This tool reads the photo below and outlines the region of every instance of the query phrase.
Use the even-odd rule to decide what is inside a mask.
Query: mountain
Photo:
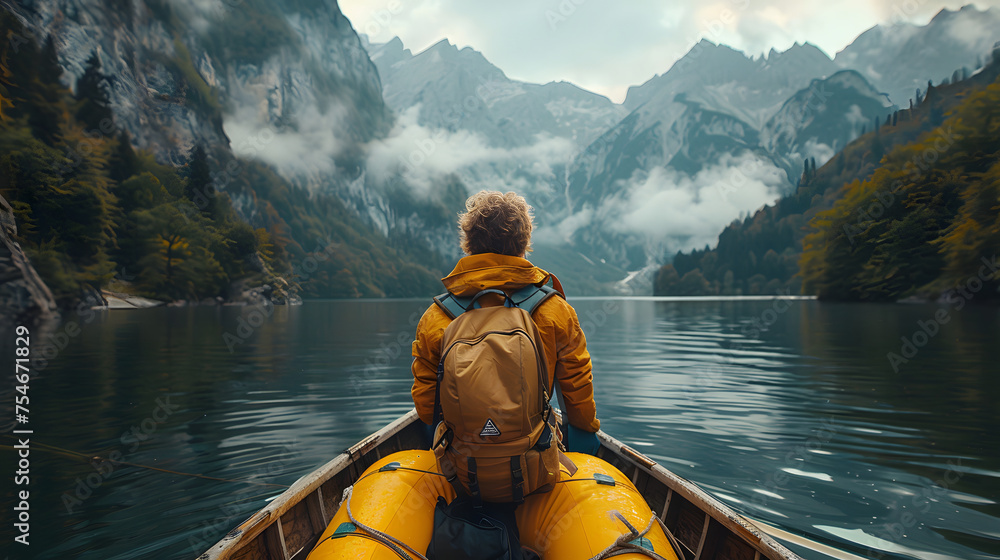
[[[796,44],[782,53],[773,49],[766,55],[755,59],[725,45],[717,45],[704,38],[679,60],[664,74],[656,76],[639,86],[629,87],[624,104],[630,111],[657,99],[669,101],[673,95],[699,88],[705,91],[706,104],[713,100],[719,104],[714,107],[724,110],[735,110],[735,114],[751,123],[760,126],[768,109],[781,102],[796,90],[806,86],[812,77],[832,74],[838,69],[824,52],[812,44]]]
[[[240,146],[245,142],[263,143],[269,126],[274,136],[269,149],[288,150],[297,136],[323,139],[317,126],[337,121],[346,138],[337,138],[342,143],[362,142],[388,129],[391,117],[382,102],[378,77],[357,36],[335,2],[313,2],[246,0],[239,3],[152,0],[133,2],[67,0],[43,0],[23,4],[18,12],[31,30],[41,37],[54,34],[65,85],[71,86],[82,73],[88,56],[97,51],[105,74],[114,77],[108,93],[117,124],[131,133],[136,148],[152,150],[161,160],[179,164],[198,140],[214,146],[231,140],[238,154],[261,146]]]
[[[760,133],[761,146],[778,161],[780,166],[788,171],[802,169],[806,157],[814,157],[824,163],[865,130],[874,128],[874,123],[869,117],[873,115],[879,117],[884,116],[889,107],[888,98],[876,90],[856,71],[840,71],[825,79],[816,79],[806,88],[791,96],[765,124]]]
[[[803,44],[756,59],[729,47],[702,40],[667,72],[629,90],[625,105],[633,111],[579,155],[570,168],[567,189],[568,207],[562,223],[575,226],[570,237],[581,252],[628,270],[646,270],[632,280],[648,282],[664,256],[677,249],[698,246],[710,240],[718,229],[741,212],[751,211],[791,190],[806,158],[816,158],[823,162],[861,131],[862,126],[886,115],[891,104],[858,73],[843,73],[833,61],[815,46]]]
[[[479,52],[469,47],[460,49],[445,39],[414,55],[397,37],[385,44],[366,44],[383,84],[386,103],[400,116],[389,138],[378,146],[369,164],[369,190],[379,190],[379,182],[392,183],[391,192],[416,200],[439,191],[442,184],[461,184],[463,193],[487,189],[516,190],[525,195],[536,209],[537,220],[544,225],[564,207],[565,172],[576,153],[619,120],[626,110],[606,98],[565,82],[534,84],[510,79]],[[449,258],[458,258],[451,221],[445,219],[432,234],[435,250]]]
[[[990,51],[1000,36],[1000,12],[992,9],[981,11],[969,5],[957,11],[942,10],[925,26],[902,23],[872,27],[836,56],[834,65],[847,69],[790,98],[765,126],[761,134],[763,145],[785,169],[806,168],[795,192],[724,228],[715,247],[678,253],[658,274],[654,291],[664,295],[703,294],[773,293],[779,289],[799,290],[798,264],[806,224],[818,213],[829,209],[842,194],[841,188],[855,180],[865,181],[875,171],[881,158],[895,146],[918,141],[919,134],[941,124],[946,115],[970,89],[970,84],[988,83],[995,71],[981,68],[991,58]],[[877,122],[859,115],[889,105],[906,107],[916,105],[918,110],[900,110]],[[815,111],[809,100],[829,97],[831,109]],[[809,151],[822,167],[818,171],[815,160],[779,155]],[[849,86],[856,94],[826,95],[826,91]],[[818,135],[829,135],[835,142],[822,146]],[[928,80],[943,84],[928,94]],[[868,133],[845,145],[858,136],[859,127]],[[946,86],[950,82],[961,82],[957,89]],[[814,276],[810,291],[819,285]]]
[[[806,162],[822,166],[850,141],[884,121],[895,108],[909,106],[911,97],[918,102],[930,79],[941,84],[973,75],[1000,36],[1000,10],[981,11],[969,6],[957,11],[943,10],[925,26],[900,23],[873,27],[832,59],[809,43],[756,58],[704,39],[666,72],[630,89],[623,105],[632,112],[579,155],[571,166],[566,193],[567,209],[556,229],[582,253],[632,271],[643,269],[633,280],[649,279],[663,257],[678,248],[694,249],[715,236],[702,227],[711,220],[717,224],[792,191]],[[773,168],[781,169],[785,177],[774,180]]]
[[[367,48],[383,82],[385,100],[390,107],[401,113],[419,104],[418,121],[420,125],[453,131],[464,130],[481,135],[488,146],[502,148],[530,146],[542,135],[567,139],[579,146],[585,146],[624,116],[625,110],[605,97],[564,82],[533,84],[510,79],[479,52],[469,47],[459,49],[446,38],[414,56],[397,37],[385,44],[368,44]]]
[[[930,105],[930,117],[946,115],[943,124],[912,142],[889,150],[872,176],[846,185],[834,206],[812,218],[799,263],[804,292],[816,294],[821,299],[874,301],[895,301],[909,297],[946,302],[960,309],[970,300],[1000,300],[1000,268],[995,251],[1000,244],[1000,70],[1000,49],[996,49],[991,66],[966,83],[962,81],[929,89],[922,105]],[[961,100],[948,112],[943,111],[946,98],[961,94]]]
[[[669,166],[694,174],[706,165],[718,161],[720,154],[761,148],[759,134],[769,120],[792,95],[809,86],[811,80],[834,74],[838,69],[824,53],[811,44],[797,45],[782,53],[771,51],[768,56],[754,59],[729,47],[702,40],[664,74],[629,90],[624,105],[632,110],[629,116],[599,139],[585,157],[578,159],[571,172],[569,189],[574,209],[604,198],[616,181],[629,179],[636,170],[648,170],[655,166]]]
[[[806,157],[827,158],[870,121],[885,114],[888,102],[859,76],[813,85],[841,69],[813,44],[796,45],[784,52],[773,51],[756,59],[724,46],[702,41],[666,73],[630,90],[622,106],[566,83],[528,84],[512,80],[480,53],[469,47],[461,49],[444,40],[415,55],[397,38],[385,44],[365,44],[383,82],[386,101],[418,135],[399,130],[399,137],[414,137],[409,145],[417,146],[435,130],[443,131],[404,173],[403,183],[411,186],[434,181],[426,176],[442,153],[464,139],[451,153],[456,177],[470,190],[504,185],[522,190],[539,210],[541,228],[536,245],[541,254],[555,254],[545,248],[570,243],[578,253],[595,263],[593,273],[607,279],[608,270],[618,269],[620,278],[661,258],[666,250],[680,248],[700,236],[694,235],[665,244],[650,243],[651,233],[620,226],[622,221],[633,222],[635,208],[643,203],[634,195],[640,185],[654,197],[676,188],[677,183],[706,181],[730,168],[749,162],[756,187],[719,208],[712,227],[719,227],[740,211],[749,211],[790,189]],[[822,105],[824,114],[809,127],[790,123],[796,104]],[[837,120],[835,112],[856,119],[845,124]],[[829,85],[832,92],[814,90]],[[829,104],[829,96],[844,98]]]
[[[408,216],[410,226],[386,221],[382,230],[403,229],[427,241],[434,251],[448,259],[458,258],[452,215],[433,220],[421,220],[420,200],[429,197],[448,201],[456,211],[462,208],[466,194],[483,189],[515,190],[525,195],[534,207],[538,224],[546,224],[565,207],[566,170],[576,153],[617,122],[627,111],[608,99],[565,82],[534,84],[511,79],[479,52],[467,47],[460,49],[445,39],[414,55],[397,37],[385,44],[365,44],[381,77],[386,103],[399,117],[388,138],[376,144],[368,161],[367,191],[391,191],[390,205],[399,206],[398,199],[412,201],[412,211],[392,211],[393,216]],[[534,258],[565,278],[572,293],[601,293],[601,285],[622,277],[624,270],[574,270],[575,261],[566,261],[558,251],[550,251],[537,241]],[[535,239],[544,242],[544,234]]]
[[[993,9],[979,10],[970,4],[956,11],[944,9],[924,26],[901,22],[885,25],[877,25],[863,33],[835,56],[834,62],[841,68],[852,69],[862,74],[881,91],[887,93],[892,102],[901,107],[906,107],[910,99],[916,101],[916,90],[925,91],[929,80],[937,84],[956,78],[956,71],[968,74],[981,67],[985,58],[1000,39],[1000,10]]]
[[[304,295],[331,297],[402,295],[429,292],[446,265],[419,235],[375,230],[350,203],[357,200],[385,199],[385,193],[369,193],[363,188],[367,147],[390,132],[395,117],[383,102],[377,71],[335,1],[316,2],[247,0],[238,3],[200,2],[50,0],[3,6],[4,28],[20,39],[8,42],[12,72],[3,74],[4,97],[14,97],[14,119],[6,119],[0,132],[5,172],[0,187],[16,213],[22,246],[61,302],[141,272],[136,288],[164,299],[227,296],[254,282],[299,282]],[[427,201],[419,208],[423,220],[436,220],[437,203]],[[14,55],[31,43],[34,55]]]
[[[337,240],[340,260],[324,264],[324,274],[310,275],[315,294],[384,295],[426,286],[457,256],[453,220],[469,191],[500,187],[525,193],[538,212],[537,249],[574,275],[589,276],[588,293],[611,289],[624,278],[640,294],[666,255],[708,244],[729,221],[795,190],[802,170],[821,166],[851,140],[884,122],[904,85],[974,74],[955,66],[993,38],[995,11],[942,12],[926,26],[891,25],[873,28],[832,60],[810,43],[756,57],[703,40],[664,73],[630,89],[623,105],[567,83],[532,84],[511,79],[476,50],[442,41],[415,55],[397,39],[376,46],[358,37],[334,0],[243,0],[238,3],[196,0],[44,0],[4,6],[26,25],[40,49],[51,36],[62,85],[73,88],[96,66],[108,81],[83,88],[104,90],[113,123],[98,144],[108,151],[135,149],[139,157],[179,169],[167,182],[191,183],[194,147],[204,146],[208,181],[220,205],[257,230],[265,230],[288,269],[305,259],[318,240]],[[56,151],[39,148],[46,158],[80,152],[79,125],[93,129],[104,113],[97,111],[91,124],[45,112],[46,123],[19,123],[15,128]],[[113,177],[94,160],[92,168],[100,197],[114,209],[114,190],[130,177]],[[171,204],[200,203],[195,193],[170,192]],[[65,92],[51,92],[68,110],[77,111]],[[21,198],[9,196],[14,209],[26,216]],[[228,231],[229,216],[211,227]],[[25,137],[10,134],[7,146]],[[937,43],[945,53],[926,51]],[[924,76],[947,69],[945,77]]]
[[[19,16],[38,38],[53,34],[65,85],[71,86],[82,73],[83,61],[96,52],[105,74],[111,78],[108,94],[116,125],[128,132],[136,149],[151,151],[160,162],[182,165],[196,143],[204,143],[216,167],[215,172],[238,212],[248,220],[263,220],[267,213],[261,199],[240,186],[247,178],[224,170],[232,156],[258,161],[272,168],[285,181],[310,193],[336,198],[378,234],[408,248],[432,246],[438,234],[419,225],[441,212],[440,193],[395,205],[393,189],[369,183],[367,171],[370,145],[388,136],[396,118],[383,99],[379,76],[351,25],[334,0],[242,0],[238,3],[158,0],[128,1],[43,0],[18,7]],[[416,207],[424,219],[401,213]]]
[[[996,216],[1000,201],[990,183],[997,174],[996,97],[1000,87],[1000,62],[991,62],[972,78],[931,88],[919,104],[893,113],[886,123],[851,141],[824,166],[807,165],[796,191],[725,227],[714,247],[678,253],[656,274],[655,293],[659,295],[772,295],[776,293],[817,293],[828,298],[881,300],[901,298],[911,294],[931,295],[945,291],[954,282],[968,278],[977,268],[970,266],[997,244]],[[1000,50],[984,59],[1000,61]]]

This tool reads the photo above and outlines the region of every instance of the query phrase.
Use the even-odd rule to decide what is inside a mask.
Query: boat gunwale
[[[368,436],[311,472],[301,477],[287,489],[231,531],[198,558],[198,560],[228,560],[246,546],[263,536],[266,530],[337,475],[373,452],[378,453],[383,445],[418,421],[416,410],[412,409],[381,429]],[[756,551],[760,559],[783,560],[803,560],[799,556],[774,539],[750,520],[739,514],[694,483],[683,478],[603,431],[597,433],[602,448],[663,485],[668,490],[676,493],[727,531]],[[289,558],[288,552],[284,551],[283,558]],[[663,516],[665,511],[657,514]]]
[[[272,524],[331,479],[365,454],[397,434],[414,422],[418,418],[415,408],[411,410],[376,432],[364,438],[323,465],[301,477],[286,490],[231,531],[197,559],[200,560],[226,560],[245,545],[258,537]]]
[[[694,483],[678,475],[603,431],[598,431],[598,437],[604,447],[648,474],[708,515],[762,554],[790,560],[802,560],[802,558],[769,536],[751,521],[736,512]],[[638,458],[650,464],[644,466]],[[665,513],[659,512],[661,516]]]

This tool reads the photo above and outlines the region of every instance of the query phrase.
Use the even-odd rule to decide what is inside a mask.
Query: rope
[[[657,517],[654,511],[654,517],[668,539],[678,559],[681,560],[685,557],[681,548],[681,544],[667,527],[663,521],[658,515]],[[691,550],[688,546],[688,550]],[[692,555],[694,552],[692,549]]]
[[[254,485],[284,488],[288,488],[288,485],[260,482],[248,480],[232,479],[221,478],[198,474],[176,471],[123,461],[113,461],[97,456],[93,456],[78,452],[53,446],[39,442],[34,442],[32,446],[41,446],[42,450],[60,454],[88,461],[99,461],[106,460],[116,464],[123,465],[171,474],[224,482],[238,483],[242,483]],[[14,449],[14,447],[9,445],[0,445],[2,448]]]
[[[413,560],[401,548],[405,548],[420,560],[428,560],[425,556],[414,549],[405,543],[387,534],[361,523],[354,518],[351,509],[350,500],[353,490],[353,486],[345,488],[343,502],[346,506],[346,511],[351,522],[358,528],[368,533],[379,542],[389,548],[403,559],[408,560]]]
[[[654,514],[647,525],[644,530],[640,532],[616,510],[612,510],[611,514],[619,519],[630,531],[620,536],[610,546],[589,560],[603,560],[610,557],[633,553],[642,554],[656,560],[668,560],[662,556],[633,542],[638,539],[643,537],[649,532],[653,525],[659,518]]]

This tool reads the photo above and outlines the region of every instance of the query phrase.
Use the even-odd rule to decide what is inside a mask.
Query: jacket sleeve
[[[597,432],[601,425],[596,416],[591,358],[586,345],[586,339],[575,311],[568,303],[563,302],[567,312],[567,317],[556,329],[556,337],[557,361],[555,369],[555,377],[559,382],[566,404],[568,419],[571,424],[580,429],[590,432]]]
[[[413,361],[411,367],[414,378],[411,393],[418,414],[423,423],[430,424],[433,420],[433,411],[437,379],[437,367],[440,357],[440,345],[446,320],[442,312],[436,308],[436,304],[432,304],[421,318],[417,326],[415,339],[412,345],[412,351]]]

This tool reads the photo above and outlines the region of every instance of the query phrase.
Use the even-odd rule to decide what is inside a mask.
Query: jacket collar
[[[490,253],[485,253],[463,257],[448,276],[441,280],[449,292],[460,297],[468,297],[486,289],[517,290],[530,284],[541,285],[549,280],[549,273],[533,265],[526,258]]]

